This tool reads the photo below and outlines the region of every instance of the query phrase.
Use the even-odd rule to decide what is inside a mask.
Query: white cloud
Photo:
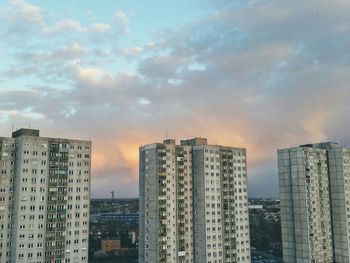
[[[114,12],[114,20],[117,25],[120,28],[121,32],[126,34],[129,33],[129,20],[127,14],[120,10],[116,10],[118,11]]]
[[[62,33],[73,32],[87,32],[87,29],[83,27],[82,26],[79,21],[72,19],[66,19],[58,22],[51,27],[46,28],[45,31],[45,32],[50,33],[57,33],[64,32]]]
[[[178,56],[172,54],[163,56],[157,55],[145,59],[140,63],[139,68],[139,72],[152,78],[160,79],[175,78],[180,70],[189,63],[190,59],[186,57],[182,56]]]
[[[13,19],[17,19],[23,21],[31,23],[35,23],[41,25],[45,24],[44,23],[44,16],[40,7],[28,3],[24,0],[11,0],[12,5],[14,6],[15,10],[11,10],[15,13],[13,13],[11,18]]]
[[[92,32],[102,33],[110,31],[112,27],[111,26],[111,25],[103,23],[95,23],[91,25],[90,30]]]
[[[194,63],[189,65],[188,66],[188,70],[193,71],[204,71],[206,70],[206,66],[207,65],[198,63]]]
[[[132,47],[130,48],[119,48],[118,50],[118,54],[125,57],[131,57],[129,58],[135,57],[141,54],[144,50],[142,47]]]
[[[53,52],[48,58],[49,59],[58,59],[65,60],[77,58],[81,57],[87,54],[87,50],[84,47],[77,43],[71,43],[73,44],[69,44],[64,47]]]
[[[138,103],[142,105],[147,105],[151,103],[151,101],[146,98],[140,98],[139,100],[138,98]]]
[[[101,78],[103,74],[103,70],[96,68],[91,67],[89,68],[85,68],[81,67],[79,62],[75,62],[75,63],[71,65],[71,69],[74,76],[79,82],[85,83],[89,83],[89,85],[93,85]]]

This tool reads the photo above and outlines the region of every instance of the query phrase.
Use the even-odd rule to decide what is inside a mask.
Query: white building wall
[[[184,207],[183,211],[184,215],[183,221],[184,225],[182,230],[184,231],[184,236],[183,234],[184,242],[184,249],[181,249],[177,252],[185,254],[178,263],[192,263],[194,254],[193,249],[194,249],[193,244],[193,201],[192,203],[193,197],[193,186],[192,163],[192,147],[186,146],[182,146],[184,158],[183,156],[183,160],[184,161],[183,168],[184,172],[183,176],[184,184],[183,188],[184,192],[180,198],[184,198]]]
[[[205,198],[205,235],[202,233],[198,233],[198,238],[206,238],[206,262],[214,262],[216,259],[218,263],[223,262],[224,253],[223,242],[223,225],[224,217],[222,211],[222,188],[221,181],[220,158],[220,153],[218,147],[212,146],[203,146],[204,156],[203,154],[204,170],[204,192],[202,192]]]
[[[88,262],[88,246],[89,224],[90,195],[91,173],[91,144],[71,141],[73,142],[69,142],[69,157],[68,162],[69,166],[68,171],[67,198],[67,213],[66,228],[65,251],[65,259],[69,262]]]
[[[16,139],[15,181],[14,184],[14,204],[12,240],[11,262],[44,262],[45,246],[46,216],[47,188],[48,179],[47,172],[47,158],[48,148],[47,141],[36,137],[28,137],[24,136]]]
[[[247,188],[247,177],[246,156],[245,149],[219,146],[202,145],[200,146],[194,146],[194,178],[195,228],[195,262],[206,262],[210,263],[217,262],[250,262],[250,246],[248,205]]]
[[[165,192],[166,200],[166,218],[163,222],[166,228],[166,254],[167,262],[177,262],[177,239],[178,235],[177,230],[178,217],[177,200],[177,177],[176,164],[175,145],[165,145],[166,151],[166,158],[165,162],[166,170],[166,186],[163,188]]]
[[[12,214],[13,201],[14,183],[14,172],[15,150],[15,140],[11,138],[0,138],[0,262],[9,262],[10,258],[11,242]]]
[[[6,242],[6,246],[0,244],[0,262],[14,262],[43,263],[55,261],[67,262],[87,262],[88,258],[89,207],[90,195],[91,161],[91,142],[74,140],[49,138],[23,134],[14,138],[0,138],[0,144],[4,145],[5,140],[14,144],[13,150],[15,158],[10,161],[9,154],[1,154],[1,170],[8,170],[6,176],[1,179],[0,192],[0,198],[2,192],[11,194],[13,190],[12,205],[8,203],[2,209],[0,201],[0,226],[7,217],[7,224],[13,227],[7,232],[12,238],[5,240],[0,238],[0,242]],[[58,148],[57,156],[51,156],[50,144],[56,144]],[[57,159],[57,169],[51,167],[52,158]],[[56,170],[57,174],[51,174],[52,170]],[[5,152],[10,152],[7,147]]]

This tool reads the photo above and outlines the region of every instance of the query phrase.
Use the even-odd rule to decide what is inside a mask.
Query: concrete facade
[[[280,191],[282,236],[283,246],[283,259],[285,263],[334,262],[349,262],[349,230],[348,221],[350,194],[350,171],[349,150],[340,147],[334,143],[320,143],[307,145],[278,151],[278,164]]]
[[[249,217],[248,210],[247,181],[246,153],[245,149],[212,145],[199,145],[193,147],[194,183],[194,209],[195,213],[194,220],[195,229],[194,233],[195,247],[195,262],[220,263],[242,262],[249,263],[250,259]]]
[[[139,254],[139,262],[193,262],[192,209],[192,185],[191,146],[176,146],[174,141],[169,140],[161,144],[153,144],[145,146],[140,149],[140,231]]]
[[[8,263],[21,262],[36,263],[87,262],[88,256],[89,205],[90,197],[91,159],[91,141],[86,141],[39,137],[39,130],[22,129],[13,133],[12,138],[0,138],[0,168],[1,172],[0,197],[0,262]]]
[[[246,158],[245,149],[208,145],[206,139],[200,138],[189,140],[183,140],[180,145],[176,145],[175,140],[167,140],[161,143],[147,145],[140,148],[140,226],[139,263],[164,262],[184,263],[197,262],[217,263],[232,262],[250,262],[250,247],[248,211]]]
[[[340,263],[350,262],[350,186],[350,149],[339,148],[332,148],[328,150],[329,170],[330,177],[331,201],[332,213],[333,231],[334,253],[335,262]]]

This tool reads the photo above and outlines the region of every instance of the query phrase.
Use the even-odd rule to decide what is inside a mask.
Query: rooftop
[[[338,143],[332,142],[320,142],[322,143],[310,144],[300,145],[300,147],[319,148],[322,149],[330,149],[339,148],[339,147]]]
[[[28,136],[39,137],[39,135],[40,131],[36,129],[32,129],[22,128],[17,130],[13,132],[12,133],[12,138],[17,138],[21,136]]]

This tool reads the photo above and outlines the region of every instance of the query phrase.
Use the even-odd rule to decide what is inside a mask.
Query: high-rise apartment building
[[[40,137],[38,130],[28,129],[21,129],[12,133],[12,138],[0,137],[0,262],[9,263],[66,263],[88,262],[89,203],[90,199],[91,153],[91,142],[88,141]]]
[[[329,263],[333,262],[342,263],[349,262],[350,214],[350,150],[341,147],[334,143],[308,144],[278,151],[278,165],[280,192],[283,253],[283,261],[287,263],[306,262]]]
[[[191,146],[175,145],[175,140],[167,140],[162,144],[152,144],[144,146],[140,148],[140,178],[139,182],[140,200],[139,213],[140,231],[139,254],[139,262],[143,263],[172,262],[193,262],[193,226],[192,203],[192,150]]]
[[[189,140],[183,140],[180,145],[176,145],[175,140],[167,140],[162,143],[149,144],[140,148],[140,229],[139,262],[144,263],[170,262],[175,263],[219,263],[250,262],[250,249],[247,184],[246,149],[212,145],[208,145],[206,139],[196,138]]]
[[[195,145],[192,150],[193,154],[194,210],[194,224],[195,262],[222,263],[242,262],[246,263],[250,262],[250,247],[249,224],[248,202],[247,189],[247,176],[246,153],[246,149],[212,145]]]

